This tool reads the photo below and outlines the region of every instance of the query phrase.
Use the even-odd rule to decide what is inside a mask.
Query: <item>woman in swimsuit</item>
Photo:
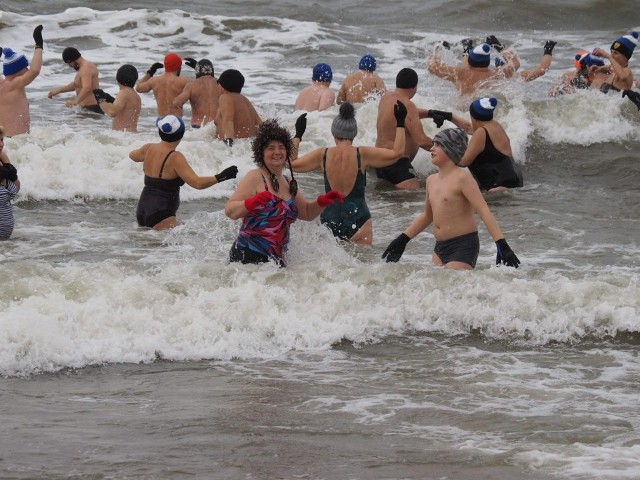
[[[225,180],[235,178],[238,170],[236,166],[231,166],[214,176],[199,176],[195,173],[182,153],[176,151],[185,131],[184,122],[174,114],[160,118],[157,122],[161,143],[146,144],[139,148],[130,152],[129,157],[136,162],[143,162],[144,180],[145,186],[141,194],[137,208],[137,220],[139,225],[157,230],[172,228],[179,224],[176,215],[180,202],[179,193],[180,187],[186,183],[190,186],[197,189],[205,189]]]
[[[248,172],[239,183],[235,192],[225,205],[225,214],[233,220],[242,219],[239,234],[231,249],[229,261],[245,263],[263,263],[272,260],[284,267],[290,226],[296,219],[311,220],[317,217],[325,207],[337,201],[343,201],[341,193],[334,191],[330,191],[311,202],[298,190],[297,184],[292,174],[290,180],[283,173],[286,164],[291,171],[291,158],[293,146],[291,135],[272,118],[259,125],[257,134],[252,143],[254,161],[258,167]]]
[[[328,226],[336,237],[358,244],[372,244],[373,225],[370,213],[365,200],[366,167],[383,168],[391,165],[403,155],[405,147],[405,134],[404,123],[407,113],[406,107],[399,100],[394,107],[397,124],[396,134],[393,149],[370,147],[355,147],[352,142],[357,133],[357,125],[352,104],[347,101],[340,106],[339,114],[333,121],[331,130],[336,146],[327,148],[322,147],[294,160],[292,166],[295,172],[324,171],[325,192],[334,188],[344,196],[344,203],[336,203],[324,210],[321,216],[322,223]],[[294,145],[298,146],[302,133],[294,139]]]
[[[8,156],[4,150],[4,146],[5,128],[0,126],[0,240],[8,240],[11,236],[13,232],[15,222],[11,202],[16,196],[20,188],[20,181],[17,176],[17,170],[10,162]]]

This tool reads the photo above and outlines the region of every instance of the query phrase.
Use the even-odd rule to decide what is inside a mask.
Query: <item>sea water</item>
[[[31,56],[33,27],[42,23],[45,43],[43,73],[29,86],[32,132],[5,140],[5,150],[18,169],[23,187],[14,205],[16,227],[11,240],[0,244],[0,396],[2,404],[0,475],[4,478],[514,479],[640,479],[639,361],[640,114],[629,100],[592,91],[551,99],[547,92],[573,64],[573,55],[581,49],[608,48],[615,38],[640,28],[640,12],[634,2],[412,2],[169,2],[39,1],[3,1],[0,19],[0,44]],[[144,174],[127,153],[145,143],[156,141],[154,96],[145,93],[138,134],[111,132],[109,118],[85,115],[63,106],[68,94],[48,100],[47,92],[72,80],[74,72],[61,61],[61,50],[71,45],[100,67],[102,89],[116,94],[115,71],[126,62],[143,73],[168,52],[212,60],[217,74],[234,67],[247,78],[243,91],[264,118],[275,118],[293,131],[295,96],[308,84],[315,63],[331,63],[335,89],[366,52],[378,57],[378,72],[391,89],[400,68],[412,67],[420,74],[416,105],[467,114],[468,106],[449,83],[426,73],[426,58],[445,39],[455,46],[443,56],[452,65],[460,60],[459,40],[470,36],[479,42],[491,33],[515,49],[526,69],[538,64],[545,40],[557,40],[550,72],[533,82],[511,81],[482,93],[499,98],[496,117],[505,127],[525,176],[524,188],[486,198],[522,265],[518,270],[495,266],[495,244],[480,221],[480,254],[475,272],[453,272],[431,266],[434,237],[429,229],[410,242],[399,264],[385,264],[380,253],[423,209],[425,192],[399,192],[368,175],[367,196],[375,225],[372,247],[340,245],[318,221],[293,224],[288,267],[227,264],[228,253],[239,224],[225,217],[222,208],[238,182],[232,180],[202,191],[183,187],[179,227],[166,233],[137,228],[135,210]],[[210,175],[237,164],[240,178],[253,167],[250,141],[237,141],[232,149],[215,140],[214,126],[188,131],[179,147],[198,174]],[[332,144],[330,126],[338,107],[310,114],[301,152]],[[357,107],[358,145],[375,144],[376,101]],[[320,173],[296,175],[303,193],[310,199],[324,191]],[[425,150],[413,162],[422,180],[435,171]],[[424,122],[428,136],[439,131],[430,119]],[[640,78],[636,57],[630,66]]]

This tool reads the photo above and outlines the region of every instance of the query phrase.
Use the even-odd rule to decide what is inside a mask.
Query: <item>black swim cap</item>
[[[237,70],[232,69],[228,69],[223,72],[218,79],[218,83],[227,91],[236,93],[240,93],[244,85],[245,80],[242,74]]]
[[[408,68],[404,68],[397,74],[396,81],[396,88],[408,89],[416,87],[418,83],[418,75],[414,69]]]
[[[134,87],[138,79],[138,71],[134,66],[129,64],[125,64],[120,67],[117,72],[116,76],[116,80],[121,84],[127,87]]]
[[[214,76],[214,69],[213,65],[211,61],[207,59],[202,59],[197,62],[195,68],[195,74],[196,78],[200,78],[201,76],[206,75]]]
[[[82,55],[80,53],[76,48],[72,47],[68,47],[63,50],[62,55],[63,62],[67,64],[76,60]]]

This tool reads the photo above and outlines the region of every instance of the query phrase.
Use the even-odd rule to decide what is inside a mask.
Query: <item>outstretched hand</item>
[[[473,40],[469,38],[461,40],[461,44],[463,47],[463,52],[464,54],[468,54],[473,48]]]
[[[146,73],[151,77],[155,74],[157,70],[164,67],[162,63],[158,62],[157,62],[153,64]]]
[[[331,205],[337,201],[344,204],[344,198],[342,194],[338,191],[334,190],[331,190],[325,194],[319,195],[316,201],[321,207],[325,207]]]
[[[392,262],[394,263],[399,261],[410,239],[406,234],[402,233],[392,241],[382,254],[382,258],[386,260],[387,263]]]
[[[114,97],[100,89],[94,89],[93,92],[95,98],[98,103],[106,102],[109,103],[114,103],[115,99]]]
[[[266,190],[257,194],[253,197],[244,200],[244,205],[248,212],[250,212],[262,207],[266,206],[269,202],[273,200],[274,196],[270,191]]]
[[[496,265],[500,265],[502,263],[508,266],[513,267],[517,269],[520,263],[520,261],[508,244],[505,239],[501,239],[496,241],[497,251],[496,261]]]
[[[35,44],[35,48],[43,48],[43,40],[42,33],[43,25],[39,25],[34,29],[33,33],[33,37]]]
[[[452,112],[442,111],[433,109],[429,109],[428,114],[428,118],[432,118],[438,128],[442,127],[445,120],[452,121],[452,116],[453,116]]]
[[[397,123],[397,127],[405,128],[405,122],[407,115],[407,109],[405,105],[401,101],[397,100],[394,106],[394,114]]]
[[[236,178],[237,174],[238,174],[238,170],[237,166],[233,165],[233,166],[228,167],[221,172],[215,175],[215,177],[218,183],[231,179]]]
[[[549,40],[545,42],[544,49],[544,54],[552,55],[552,52],[554,48],[557,43],[556,41]]]
[[[622,93],[622,97],[623,97],[627,96],[638,108],[639,111],[640,109],[640,93],[632,90],[624,90]]]
[[[195,69],[197,62],[195,59],[188,57],[184,59],[184,62],[185,64],[193,69]]]
[[[297,119],[295,125],[295,134],[294,138],[298,138],[301,140],[306,130],[307,122],[307,113],[302,113]]]
[[[490,35],[486,37],[485,43],[489,44],[492,47],[497,51],[500,52],[505,48],[503,44],[494,36],[496,35]]]

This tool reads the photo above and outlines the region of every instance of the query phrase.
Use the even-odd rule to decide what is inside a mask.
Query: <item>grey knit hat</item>
[[[468,137],[466,132],[459,128],[450,128],[441,131],[436,134],[433,139],[433,142],[442,148],[452,161],[457,165],[459,164],[466,150],[468,143]]]
[[[355,117],[355,113],[353,105],[350,102],[346,102],[340,105],[339,115],[334,119],[331,128],[331,132],[334,137],[337,138],[353,140],[357,134],[357,123]]]

